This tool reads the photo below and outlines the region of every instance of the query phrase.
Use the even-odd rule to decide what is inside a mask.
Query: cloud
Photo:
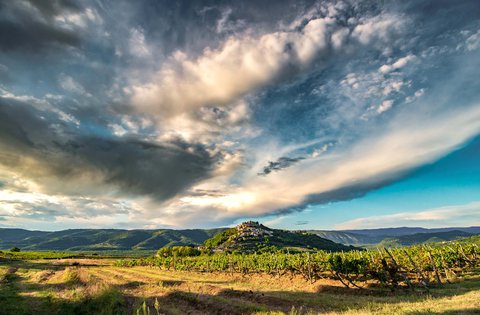
[[[396,70],[398,70],[404,67],[409,63],[415,61],[417,58],[413,55],[407,55],[407,56],[400,58],[392,64],[390,65],[382,65],[379,69],[380,73],[386,74]]]
[[[151,53],[149,48],[146,42],[144,32],[140,29],[132,29],[131,32],[129,42],[130,52],[131,54],[141,58],[144,57],[149,57]]]
[[[293,1],[241,4],[235,2],[212,5],[207,1],[181,2],[173,7],[163,3],[148,4],[119,0],[113,6],[101,1],[1,1],[0,26],[10,33],[0,37],[0,125],[0,179],[2,191],[24,194],[2,204],[16,214],[6,221],[27,225],[35,221],[49,220],[53,224],[74,224],[69,212],[85,224],[81,209],[89,213],[99,212],[98,221],[108,225],[108,217],[119,211],[114,223],[141,226],[207,226],[233,223],[236,219],[289,213],[314,204],[355,198],[408,176],[416,167],[430,163],[456,149],[479,133],[479,116],[476,44],[478,26],[472,18],[475,4],[443,6],[409,3],[393,6],[367,1],[303,2]],[[88,200],[105,204],[112,212],[91,205]]]
[[[478,49],[480,46],[480,30],[474,34],[468,37],[466,41],[466,46],[467,50],[472,51]]]
[[[363,45],[373,44],[376,46],[382,45],[397,40],[398,35],[402,33],[404,30],[408,17],[404,16],[399,16],[388,14],[378,15],[373,17],[365,18],[353,29],[352,37],[356,38]]]
[[[310,223],[309,221],[298,221],[294,224],[298,226],[299,225],[306,225]]]
[[[0,4],[2,8],[0,12],[0,51],[12,51],[21,50],[24,52],[36,53],[39,49],[42,49],[57,45],[72,46],[78,46],[80,43],[80,38],[75,32],[56,26],[53,18],[57,15],[67,11],[77,11],[78,7],[69,1],[42,1],[16,1],[12,2],[6,1]]]
[[[264,176],[274,171],[279,171],[283,169],[287,168],[300,161],[306,158],[302,157],[291,158],[287,157],[282,157],[275,161],[269,161],[268,165],[264,167],[261,173],[258,173],[258,175],[262,175]]]
[[[86,95],[86,96],[90,96],[92,95],[88,95],[83,86],[72,78],[73,77],[62,74],[59,79],[59,83],[61,87],[65,90],[69,92]]]
[[[141,110],[164,116],[173,115],[207,106],[217,105],[226,105],[248,92],[267,83],[287,70],[287,66],[302,67],[310,63],[320,51],[325,51],[328,47],[328,27],[330,23],[327,19],[317,19],[309,22],[301,32],[276,32],[257,37],[252,36],[238,37],[231,37],[218,49],[207,48],[198,59],[189,59],[185,54],[178,52],[172,57],[171,61],[164,65],[153,82],[134,87],[133,103]]]
[[[0,215],[11,220],[16,218],[31,219],[35,219],[47,221],[54,221],[58,218],[62,217],[67,218],[81,218],[85,219],[95,217],[109,215],[127,214],[136,211],[127,203],[105,198],[95,198],[54,196],[38,193],[20,192],[5,190],[7,191],[0,191],[0,204],[1,206]]]
[[[274,31],[248,30],[232,34],[217,46],[207,46],[198,54],[189,54],[185,51],[177,50],[164,60],[158,71],[147,80],[134,80],[128,90],[134,108],[137,113],[151,117],[156,120],[159,133],[163,139],[171,139],[176,137],[189,141],[196,139],[202,143],[209,144],[218,141],[218,135],[228,134],[257,136],[261,129],[255,127],[250,123],[251,103],[255,102],[255,95],[273,85],[282,84],[329,66],[334,55],[345,56],[352,54],[354,50],[370,41],[376,45],[381,43],[382,50],[400,34],[402,21],[395,15],[379,13],[380,17],[356,20],[348,18],[352,13],[348,11],[349,4],[330,5],[325,3],[316,15],[305,17],[303,22]],[[380,35],[366,34],[368,28],[374,28]],[[389,89],[397,91],[401,88],[398,83]],[[350,25],[344,26],[347,19]]]
[[[179,201],[173,200],[167,208],[175,214],[177,207],[185,208],[189,206],[197,208],[199,213],[206,211],[217,213],[211,217],[220,220],[232,220],[244,216],[260,216],[276,213],[286,213],[297,210],[302,210],[307,204],[320,204],[336,201],[352,199],[404,177],[406,173],[414,168],[439,158],[462,144],[480,131],[480,106],[472,106],[459,113],[447,110],[434,116],[424,116],[417,113],[415,117],[411,116],[407,109],[393,121],[383,128],[383,133],[366,137],[351,147],[322,156],[319,160],[305,160],[302,164],[295,165],[276,173],[271,173],[267,176],[248,177],[239,185],[221,188],[226,194],[220,197],[204,196],[182,197]],[[166,223],[171,218],[165,216]],[[448,129],[440,128],[449,125]],[[196,218],[194,213],[189,214]]]
[[[160,117],[174,116],[206,106],[225,106],[250,92],[283,77],[289,77],[302,71],[316,60],[331,53],[332,45],[338,50],[348,35],[348,29],[341,27],[333,17],[321,17],[309,20],[299,29],[274,32],[256,36],[249,34],[231,36],[218,48],[207,47],[198,58],[189,58],[185,53],[178,51],[166,62],[152,80],[146,84],[133,86],[132,100],[139,111],[151,113]],[[398,18],[388,15],[364,21],[364,24],[357,25],[352,35],[364,44],[379,40],[386,41],[391,34],[392,30],[397,30],[402,23]]]
[[[392,106],[393,105],[393,101],[391,100],[384,100],[381,105],[377,108],[377,112],[380,113],[382,113],[389,110]]]
[[[133,138],[104,137],[78,133],[53,117],[43,120],[47,114],[31,108],[28,103],[3,99],[0,98],[0,149],[0,164],[19,176],[35,182],[43,192],[71,194],[101,194],[115,189],[129,194],[150,195],[153,199],[164,200],[170,198],[210,173],[213,169],[215,158],[204,148],[198,145],[179,142],[155,143]]]
[[[473,202],[465,205],[456,205],[437,208],[419,212],[404,212],[387,215],[383,215],[372,217],[359,218],[341,223],[335,226],[336,229],[363,229],[385,227],[417,227],[419,226],[433,228],[459,226],[476,226],[480,225],[480,202]]]

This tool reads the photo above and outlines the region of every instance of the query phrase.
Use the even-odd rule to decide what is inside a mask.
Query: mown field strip
[[[120,280],[121,278],[125,283],[134,282],[140,282],[145,284],[149,284],[153,283],[156,279],[153,277],[151,277],[144,275],[139,274],[132,270],[127,271],[122,269],[119,270],[106,267],[108,268],[101,268],[101,271],[98,272],[102,272],[107,273],[114,277],[115,277]]]
[[[228,309],[230,313],[236,314],[249,313],[271,309],[277,309],[276,305],[277,299],[265,297],[262,301],[252,300],[252,295],[247,291],[236,291],[241,293],[236,296],[230,296],[222,293],[228,288],[232,287],[233,283],[221,280],[211,281],[204,279],[203,281],[198,279],[198,275],[190,275],[185,278],[185,273],[175,274],[172,270],[170,278],[164,274],[169,272],[151,273],[146,270],[130,269],[112,269],[111,268],[97,268],[94,272],[102,275],[103,279],[110,279],[115,278],[121,284],[125,284],[134,281],[143,283],[147,286],[141,288],[145,290],[142,295],[146,297],[153,297],[156,293],[160,296],[168,295],[168,305],[177,305],[172,301],[177,301],[182,302],[184,312],[190,309],[187,305],[196,304],[202,309],[207,309],[216,310],[221,313]],[[293,305],[293,302],[286,300],[282,300],[282,305]],[[186,279],[181,281],[170,279],[180,279],[178,278]],[[271,301],[275,303],[268,303]]]
[[[129,280],[124,278],[120,274],[111,272],[107,268],[103,267],[91,267],[87,270],[96,277],[107,283],[115,285],[122,285],[126,284],[130,281]]]
[[[105,266],[94,271],[97,275],[109,283],[123,291],[127,292],[132,295],[145,297],[163,295],[173,290],[173,288],[163,286],[161,281],[133,273],[128,272],[124,272],[124,270],[115,270]]]
[[[120,268],[122,269],[118,269],[127,273],[138,275],[149,278],[159,280],[176,281],[180,279],[183,281],[187,281],[190,280],[186,277],[179,277],[179,276],[172,273],[171,274],[159,273],[158,273],[156,269],[133,268],[132,268]]]
[[[190,292],[197,293],[201,299],[209,301],[213,299],[220,303],[227,302],[246,312],[242,305],[249,309],[251,314],[252,310],[259,311],[267,309],[276,310],[280,307],[289,309],[294,305],[302,305],[297,301],[282,297],[275,297],[275,291],[282,290],[278,288],[285,285],[285,281],[264,275],[256,275],[252,277],[259,283],[237,275],[233,276],[226,274],[219,273],[213,274],[208,273],[202,274],[179,271],[171,271],[155,270],[138,267],[122,270],[129,272],[135,277],[140,274],[145,277],[163,281],[167,278],[172,279],[182,279],[186,284],[177,288],[183,290],[187,287]],[[307,301],[312,300],[310,295],[304,299]],[[302,279],[302,283],[308,287]],[[251,290],[258,291],[255,293]]]
[[[284,277],[280,282],[279,279],[269,275],[261,274],[242,275],[238,274],[231,275],[227,273],[203,273],[184,271],[162,270],[154,268],[144,267],[133,267],[129,268],[125,268],[126,271],[134,271],[138,274],[163,280],[167,279],[169,280],[188,281],[201,284],[210,285],[222,288],[230,288],[234,287],[240,289],[249,290],[253,289],[260,290],[271,290],[272,286],[277,288],[277,290],[287,288],[290,290],[303,289],[314,290],[314,286],[306,283],[303,279],[296,279],[299,277],[295,277],[295,280],[299,280],[302,284],[298,286],[298,281],[285,281]]]
[[[267,310],[268,306],[253,302],[248,299],[234,298],[215,295],[223,289],[207,285],[202,285],[193,283],[187,280],[182,282],[169,279],[177,277],[162,277],[159,275],[148,275],[136,270],[117,270],[104,267],[98,268],[91,268],[90,272],[103,279],[103,281],[108,281],[114,285],[127,286],[128,289],[128,284],[141,282],[143,286],[129,290],[130,294],[137,290],[138,295],[151,300],[152,304],[154,298],[163,298],[162,302],[170,309],[177,306],[181,311],[186,313],[195,312],[208,312],[207,310],[219,313],[239,314],[250,313],[257,311]],[[208,291],[209,294],[198,291]],[[189,292],[183,292],[186,288]],[[112,279],[115,279],[114,284]]]

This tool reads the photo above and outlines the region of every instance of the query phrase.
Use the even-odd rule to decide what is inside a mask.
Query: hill
[[[431,238],[436,238],[437,241],[446,241],[478,234],[480,234],[480,227],[440,228],[431,229],[406,227],[398,228],[385,228],[375,229],[353,230],[340,230],[336,231],[318,230],[310,230],[309,232],[330,240],[347,245],[360,246],[385,245],[389,244],[402,245],[407,245],[420,244],[426,242]]]
[[[170,229],[146,230],[91,229],[74,229],[52,232],[36,231],[32,231],[20,229],[0,229],[0,249],[8,249],[15,246],[25,250],[69,250],[73,251],[100,250],[156,250],[165,246],[192,245],[199,245],[209,238],[226,229],[223,228],[205,230],[201,229],[174,230]]]
[[[271,249],[286,249],[293,250],[320,249],[330,251],[346,251],[354,249],[354,247],[342,245],[320,237],[314,234],[302,231],[298,231],[294,232],[290,231],[269,228],[257,222],[249,221],[241,224],[233,228],[224,231],[205,241],[205,247],[218,251],[225,251],[256,252],[268,251]]]
[[[396,237],[391,238],[387,238],[381,241],[379,245],[387,247],[400,246],[407,246],[417,244],[450,241],[472,236],[473,234],[461,231],[454,230],[452,231],[441,232],[425,233],[417,233],[410,235],[404,235]]]

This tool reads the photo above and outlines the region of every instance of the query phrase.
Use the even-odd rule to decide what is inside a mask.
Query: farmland
[[[131,259],[93,258],[89,257],[67,258],[46,259],[48,255],[44,253],[43,259],[37,259],[34,255],[0,260],[0,314],[227,314],[426,314],[474,314],[480,311],[480,272],[478,264],[477,238],[461,243],[449,243],[428,248],[412,247],[406,248],[407,255],[400,255],[401,251],[389,250],[390,254],[394,257],[398,268],[396,275],[386,273],[383,282],[372,276],[367,277],[363,270],[345,269],[348,263],[357,266],[362,256],[370,257],[365,266],[369,269],[373,263],[380,270],[381,263],[376,260],[383,255],[388,268],[392,267],[393,260],[385,251],[371,251],[330,254],[344,257],[341,267],[337,259],[330,259],[330,270],[317,270],[318,266],[327,267],[324,262],[319,253],[308,256],[312,264],[317,260],[317,265],[310,273],[310,278],[303,273],[290,270],[279,272],[279,268],[243,272],[227,266],[225,270],[205,270],[181,268],[188,261],[204,261],[208,259],[222,259],[221,255],[176,258],[177,266],[151,265],[150,262],[165,262],[166,258]],[[306,253],[285,255],[291,262],[294,257],[301,261]],[[405,275],[410,280],[411,288],[405,280]],[[430,255],[433,259],[435,268],[431,264]],[[409,256],[415,263],[415,267],[409,260]]]

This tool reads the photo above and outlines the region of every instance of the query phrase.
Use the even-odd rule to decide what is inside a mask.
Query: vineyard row
[[[220,253],[192,257],[160,256],[137,259],[123,260],[118,261],[117,265],[122,267],[143,266],[157,267],[166,270],[174,270],[204,272],[222,272],[248,274],[253,273],[265,273],[278,276],[287,275],[300,275],[310,282],[323,278],[332,278],[340,281],[347,287],[359,287],[363,283],[370,281],[378,282],[393,289],[402,286],[412,289],[416,286],[421,286],[428,290],[432,283],[439,284],[450,281],[462,273],[480,266],[480,250],[477,243],[455,243],[451,242],[441,246],[432,247],[423,245],[391,249],[384,248],[373,250],[361,250],[345,252],[335,252],[331,253],[323,251],[290,254],[279,252],[256,254],[240,254]]]

